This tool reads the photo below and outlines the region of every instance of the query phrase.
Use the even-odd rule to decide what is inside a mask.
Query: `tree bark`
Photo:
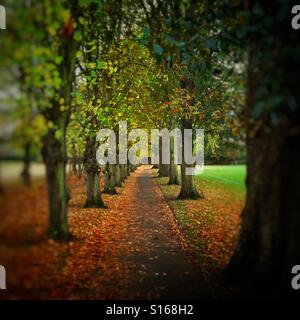
[[[109,190],[110,188],[109,193],[112,194],[117,194],[117,192],[115,188],[116,184],[115,178],[116,172],[116,165],[111,165],[109,164],[110,177],[109,184]]]
[[[169,168],[169,179],[168,184],[171,185],[178,185],[180,184],[178,172],[178,166],[174,161],[174,139],[175,138],[171,137],[170,146],[170,163],[171,161]]]
[[[159,141],[159,163],[158,168],[159,166],[159,172],[158,170],[159,177],[168,177],[169,175],[169,164],[163,164],[162,161],[162,139],[160,136]]]
[[[178,166],[175,164],[171,164],[169,170],[169,178],[168,185],[180,185],[179,177],[178,172]]]
[[[82,175],[82,165],[80,157],[78,157],[77,160],[78,174],[78,178],[81,179]]]
[[[137,165],[133,164],[129,164],[129,172],[131,173],[135,171],[137,167]]]
[[[94,206],[95,194],[95,174],[96,173],[88,171],[90,172],[87,172],[87,196],[86,200],[85,207],[92,207]]]
[[[117,194],[115,187],[116,186],[115,181],[115,165],[107,164],[106,167],[105,179],[104,188],[104,193],[113,194]]]
[[[70,161],[71,169],[71,174],[76,175],[78,174],[77,169],[77,155],[75,141],[72,141],[71,146],[72,144],[71,151],[71,157]]]
[[[56,138],[54,130],[49,130],[44,141],[42,153],[45,165],[46,165],[46,174],[48,186],[48,196],[49,222],[48,233],[50,237],[59,240],[68,240],[69,235],[67,213],[67,204],[68,200],[66,182],[65,184],[66,176],[66,162],[67,160],[66,153],[65,132],[63,123],[60,128],[62,133],[59,139]]]
[[[103,192],[105,193],[109,193],[110,191],[110,187],[109,183],[110,179],[110,174],[109,169],[107,164],[106,166],[104,180],[104,188]]]
[[[194,175],[186,175],[186,169],[191,167],[192,169],[193,165],[189,165],[185,163],[184,155],[184,151],[185,145],[184,146],[184,141],[183,139],[182,148],[182,154],[181,175],[181,188],[180,192],[178,196],[178,199],[194,199],[203,198],[203,195],[197,191],[195,184]],[[181,131],[182,129],[182,140],[184,136],[184,129],[192,129],[192,121],[190,120],[182,120]]]
[[[49,128],[47,133],[44,137],[42,154],[46,167],[46,171],[48,186],[49,225],[48,230],[49,237],[59,240],[68,240],[69,236],[67,212],[68,193],[66,183],[66,164],[67,160],[66,137],[66,130],[70,114],[70,110],[72,97],[71,96],[75,74],[76,53],[79,44],[74,38],[73,32],[60,36],[59,46],[54,53],[63,56],[63,61],[59,66],[59,74],[63,84],[56,93],[51,108],[42,109],[42,113],[46,119],[54,124],[55,129]],[[76,22],[79,12],[79,4],[77,0],[69,4],[72,20]],[[64,104],[68,110],[61,110],[60,98],[64,98]],[[58,131],[59,136],[55,135]]]
[[[116,164],[115,167],[115,185],[118,187],[122,187],[121,171],[120,165]]]
[[[21,175],[23,179],[23,182],[25,186],[30,186],[31,182],[30,167],[31,161],[30,152],[31,146],[30,142],[27,142],[24,147],[23,165],[23,169]]]
[[[131,171],[130,168],[130,164],[127,164],[126,167],[127,172],[127,176],[130,176]]]
[[[159,177],[169,177],[169,173],[170,167],[168,164],[159,164]]]
[[[121,164],[121,179],[123,183],[126,179],[127,177],[127,165],[123,164],[122,166]]]
[[[291,270],[294,265],[299,264],[300,258],[300,231],[299,183],[300,175],[299,165],[300,161],[300,112],[299,107],[300,99],[298,83],[294,77],[294,71],[299,69],[299,60],[293,53],[300,46],[290,29],[288,18],[286,21],[279,23],[270,31],[275,40],[270,47],[266,46],[265,38],[259,33],[255,35],[255,39],[249,44],[251,48],[248,71],[248,91],[246,108],[247,132],[247,150],[248,154],[247,169],[247,194],[246,205],[242,215],[242,223],[237,248],[225,272],[225,276],[240,289],[240,294],[245,296],[278,297],[285,297],[292,296],[291,281],[292,277]],[[293,98],[296,104],[294,108],[290,109],[288,100],[284,100],[279,107],[272,106],[271,111],[268,101],[262,101],[259,93],[266,89],[265,85],[268,80],[279,83],[279,92],[273,86],[264,100],[279,94]],[[273,16],[277,12],[282,12],[281,4],[277,3],[269,7],[266,3],[263,8],[266,16]],[[259,115],[255,114],[258,102],[266,104]]]
[[[87,137],[86,142],[84,156],[84,162],[85,170],[87,174],[87,196],[86,200],[85,207],[90,208],[104,208],[105,206],[103,200],[101,196],[100,181],[99,166],[96,159],[96,143],[93,138]]]

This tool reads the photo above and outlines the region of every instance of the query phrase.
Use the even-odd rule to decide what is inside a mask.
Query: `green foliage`
[[[14,2],[16,21],[14,32],[4,41],[13,48],[11,57],[5,50],[1,53],[3,64],[16,66],[22,75],[19,81],[23,93],[20,102],[19,114],[25,123],[19,125],[17,131],[28,132],[28,136],[41,136],[51,129],[59,140],[63,133],[60,118],[67,125],[70,119],[70,128],[68,132],[69,149],[78,139],[78,150],[82,151],[85,137],[93,139],[100,128],[108,127],[116,130],[119,120],[127,120],[130,127],[168,127],[179,126],[182,118],[193,119],[194,126],[203,128],[207,131],[206,148],[209,156],[216,156],[224,146],[239,145],[244,138],[241,111],[244,100],[244,77],[245,63],[240,66],[241,72],[237,71],[236,63],[245,59],[244,49],[240,50],[233,49],[238,41],[242,42],[247,35],[257,31],[247,25],[249,15],[243,13],[238,2],[208,1],[163,1],[157,5],[152,0],[144,7],[134,1],[125,0],[119,5],[112,1],[79,0],[77,10],[73,11],[75,2],[46,0],[42,3],[34,2],[23,11],[25,2]],[[67,74],[68,61],[77,64],[75,87]],[[267,107],[259,102],[253,112],[258,114]],[[276,95],[269,105],[281,104],[281,97]],[[258,5],[250,15],[262,16]],[[35,124],[36,118],[43,119],[43,127]],[[68,54],[63,49],[67,47],[71,50]],[[264,96],[268,95],[268,91],[260,93]],[[28,111],[24,111],[24,105],[28,105]]]

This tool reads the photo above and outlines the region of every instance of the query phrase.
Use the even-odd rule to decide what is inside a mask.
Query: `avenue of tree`
[[[105,207],[100,185],[103,178],[104,191],[113,194],[135,167],[131,165],[111,165],[99,166],[96,159],[97,142],[96,135],[101,128],[109,128],[117,132],[119,120],[126,120],[129,128],[201,128],[205,130],[205,156],[209,159],[238,150],[238,155],[244,140],[247,147],[247,196],[238,244],[234,255],[224,275],[247,293],[248,287],[266,290],[271,287],[280,291],[289,285],[290,267],[300,262],[299,239],[300,218],[298,200],[298,190],[300,154],[299,143],[299,88],[293,77],[295,70],[299,67],[300,53],[296,32],[291,30],[289,16],[291,1],[274,1],[271,5],[256,1],[138,0],[33,0],[28,1],[7,1],[8,17],[12,22],[6,34],[1,35],[1,67],[17,81],[19,93],[17,109],[12,116],[19,119],[14,135],[18,147],[24,150],[24,181],[30,185],[29,167],[32,153],[40,150],[47,172],[49,208],[49,236],[58,240],[68,240],[68,193],[66,181],[66,163],[70,162],[74,173],[86,175],[86,207]],[[169,184],[181,184],[179,199],[201,199],[205,193],[195,188],[194,177],[183,174],[188,164],[184,163],[179,167],[159,164],[159,175],[169,177]]]

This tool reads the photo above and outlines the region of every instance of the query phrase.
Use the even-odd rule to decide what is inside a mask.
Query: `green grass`
[[[220,183],[229,188],[235,191],[241,192],[245,192],[246,188],[245,184],[246,172],[246,165],[210,165],[204,167],[203,173],[197,175],[196,179],[202,180],[206,180],[207,182],[220,184]]]
[[[196,176],[196,188],[203,193],[204,198],[195,200],[178,200],[177,197],[180,191],[180,186],[167,184],[169,178],[156,178],[168,203],[173,211],[177,221],[183,232],[187,237],[195,250],[196,256],[199,260],[205,272],[212,273],[218,272],[226,266],[233,252],[238,234],[241,213],[245,204],[246,188],[245,184],[246,170],[246,165],[209,165],[204,167],[203,172]]]

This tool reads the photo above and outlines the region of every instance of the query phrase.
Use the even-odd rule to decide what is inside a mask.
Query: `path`
[[[201,270],[191,259],[180,243],[180,238],[176,233],[177,227],[171,210],[164,199],[159,187],[152,173],[150,166],[143,166],[138,168],[134,178],[136,181],[136,186],[135,191],[130,201],[126,206],[133,211],[131,217],[134,217],[135,228],[142,232],[143,237],[138,236],[133,232],[129,235],[128,240],[136,247],[135,253],[129,256],[122,256],[121,259],[133,261],[137,267],[130,276],[131,280],[127,290],[139,292],[141,298],[158,296],[161,299],[202,299],[211,297],[210,291],[202,274]],[[146,251],[142,248],[148,248]]]
[[[140,166],[126,181],[123,188],[118,188],[118,195],[103,195],[107,209],[83,208],[86,193],[84,179],[72,178],[70,182],[71,198],[69,205],[69,224],[74,240],[65,244],[46,239],[46,232],[48,223],[47,204],[47,189],[44,181],[37,181],[29,189],[22,186],[7,189],[2,199],[2,204],[0,231],[0,261],[7,269],[9,274],[7,286],[6,298],[47,299],[202,299],[212,297],[200,269],[186,248],[186,241],[179,231],[172,212],[166,202],[151,170],[151,166]]]

